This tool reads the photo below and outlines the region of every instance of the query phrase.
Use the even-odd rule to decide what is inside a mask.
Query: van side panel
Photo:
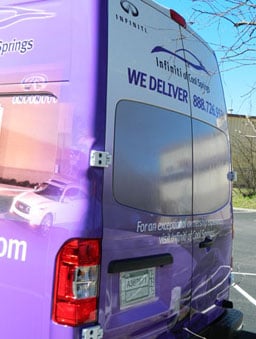
[[[103,22],[100,18],[103,2],[95,1],[64,1],[54,1],[11,2],[1,8],[0,28],[2,35],[0,46],[1,63],[0,98],[1,110],[0,165],[0,248],[1,274],[0,282],[1,312],[0,321],[1,337],[9,338],[46,339],[80,337],[80,329],[59,325],[52,322],[52,301],[54,281],[55,261],[58,251],[67,240],[73,238],[100,238],[102,233],[101,201],[102,183],[102,169],[89,168],[91,148],[104,150],[104,116],[105,94],[104,80],[105,64],[101,59],[104,55],[99,47],[104,37],[97,38]]]
[[[224,313],[223,302],[228,299],[230,276],[232,233],[231,190],[227,175],[230,170],[230,156],[225,104],[216,58],[206,44],[190,30],[181,26],[170,17],[170,11],[149,0],[70,0],[20,1],[8,0],[1,6],[0,79],[0,296],[1,303],[0,328],[2,338],[50,339],[121,338],[157,338],[165,333],[169,338],[186,337],[184,327],[198,333]],[[80,312],[88,310],[89,318],[79,322]],[[55,301],[59,295],[58,315]],[[77,247],[69,247],[70,243],[79,243]]]

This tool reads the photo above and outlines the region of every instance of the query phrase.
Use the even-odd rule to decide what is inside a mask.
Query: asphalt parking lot
[[[230,298],[233,302],[235,308],[243,312],[244,318],[244,322],[243,331],[236,334],[235,338],[248,339],[256,338],[256,259],[255,248],[256,240],[256,210],[250,210],[234,209],[234,229],[235,233],[233,251],[233,286],[231,289],[231,293]]]

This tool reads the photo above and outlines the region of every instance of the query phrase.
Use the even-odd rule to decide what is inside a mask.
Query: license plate
[[[120,273],[120,308],[123,308],[149,300],[155,298],[155,268],[147,268],[139,270]]]

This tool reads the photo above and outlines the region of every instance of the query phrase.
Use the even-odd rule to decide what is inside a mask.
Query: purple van
[[[213,51],[186,24],[185,20],[177,13],[160,6],[152,0],[6,0],[0,7],[0,59],[0,122],[1,126],[0,143],[0,338],[29,339],[171,338],[208,337],[226,331],[226,338],[242,324],[242,313],[233,309],[229,296],[232,255],[232,221],[231,188],[232,174],[225,102],[217,62]]]

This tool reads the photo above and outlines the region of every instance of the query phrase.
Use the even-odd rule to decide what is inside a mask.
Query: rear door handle
[[[204,240],[205,241],[200,242],[199,244],[199,248],[207,248],[212,246],[214,242],[214,240],[208,236],[206,236]]]

